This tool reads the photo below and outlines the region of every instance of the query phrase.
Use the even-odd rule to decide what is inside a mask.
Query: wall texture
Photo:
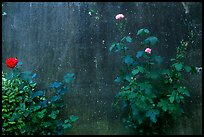
[[[111,106],[113,102],[115,94],[119,88],[113,81],[117,74],[121,63],[121,59],[119,54],[109,53],[109,47],[111,43],[118,38],[118,32],[115,25],[115,14],[122,13],[128,18],[127,27],[127,33],[134,37],[138,29],[143,28],[147,28],[160,39],[159,47],[155,47],[155,51],[165,57],[165,65],[168,65],[168,60],[176,54],[176,49],[181,39],[185,39],[190,28],[195,34],[195,42],[191,44],[186,62],[198,67],[202,66],[202,3],[168,3],[164,2],[148,3],[140,2],[128,3],[123,3],[107,2],[103,3],[95,2],[69,2],[65,3],[61,2],[46,2],[42,3],[26,2],[19,3],[15,2],[9,3],[8,1],[2,9],[8,14],[2,18],[2,67],[3,71],[9,71],[4,64],[7,57],[16,57],[23,62],[23,69],[36,72],[38,76],[37,82],[39,83],[38,87],[41,88],[48,86],[52,81],[62,80],[63,76],[66,72],[72,72],[76,74],[76,79],[71,86],[71,91],[64,98],[64,102],[68,105],[63,115],[74,114],[80,118],[71,131],[65,134],[133,134],[132,130],[127,130],[122,124],[120,117],[120,113]],[[202,71],[197,75],[193,76],[187,75],[188,82],[187,85],[191,91],[191,96],[185,106],[187,116],[182,117],[178,122],[173,129],[169,129],[169,134],[201,134],[202,130]],[[90,10],[97,10],[97,15],[89,15]]]

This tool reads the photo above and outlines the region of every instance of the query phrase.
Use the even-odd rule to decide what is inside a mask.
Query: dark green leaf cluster
[[[173,63],[168,69],[160,67],[164,59],[161,56],[153,54],[154,52],[150,53],[146,53],[145,50],[135,52],[135,57],[129,54],[124,53],[123,61],[124,65],[120,71],[119,74],[114,81],[118,83],[122,86],[120,91],[116,94],[114,105],[119,108],[126,114],[123,120],[127,127],[135,128],[138,134],[164,134],[165,129],[164,127],[175,120],[179,118],[184,112],[182,108],[182,103],[184,103],[186,97],[191,96],[188,90],[183,84],[185,80],[183,76],[183,72],[196,72],[194,67],[186,65],[181,61],[185,56],[187,48],[188,43],[183,41],[182,40],[181,45],[178,46],[177,51],[176,59],[172,59]],[[140,46],[143,47],[149,47],[153,48],[159,42],[158,38],[154,36],[148,36],[151,32],[147,29],[141,29],[137,32],[137,36],[143,39]]]
[[[54,95],[50,99],[46,99],[45,92],[41,90],[37,90],[36,84],[32,79],[36,77],[36,74],[32,74],[31,72],[21,72],[17,66],[10,75],[2,72],[2,124],[3,122],[2,129],[2,134],[5,135],[58,135],[63,133],[65,129],[72,129],[72,124],[79,118],[73,115],[72,115],[64,119],[60,116],[65,106],[64,105],[62,99],[63,94],[68,91],[67,83],[71,82],[74,78],[74,74],[66,74],[62,82],[55,82],[49,86],[48,91],[55,91]]]
[[[110,53],[113,49],[115,52],[118,52],[123,50],[124,51],[128,49],[126,45],[126,43],[131,43],[132,42],[132,38],[129,36],[125,36],[127,37],[123,37],[120,42],[113,42],[110,47],[109,49]]]

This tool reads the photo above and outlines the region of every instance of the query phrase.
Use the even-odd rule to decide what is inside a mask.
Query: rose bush
[[[28,71],[22,72],[20,68],[21,67],[20,62],[16,65],[17,60],[15,58],[11,58],[5,61],[7,62],[9,68],[13,68],[13,72],[10,74],[4,73],[2,70],[2,134],[5,135],[59,135],[63,134],[65,129],[71,129],[74,122],[77,121],[78,117],[74,115],[67,116],[63,118],[62,116],[62,112],[65,107],[63,102],[62,97],[68,90],[68,84],[74,80],[74,74],[66,74],[62,82],[55,82],[52,84],[44,91],[37,89],[36,84],[33,80],[36,76],[36,74]],[[45,96],[45,92],[50,92],[52,96],[48,97]]]
[[[160,55],[152,54],[152,51],[159,42],[158,38],[150,35],[150,31],[145,28],[137,30],[136,37],[139,42],[138,47],[139,51],[130,50],[130,46],[131,47],[136,45],[132,43],[133,39],[129,36],[122,36],[121,40],[112,43],[109,49],[111,53],[112,51],[119,52],[123,51],[122,58],[123,65],[120,70],[118,75],[114,81],[120,85],[121,87],[119,91],[116,95],[113,105],[121,111],[123,112],[123,121],[126,127],[135,129],[136,134],[165,134],[166,130],[170,128],[171,125],[183,115],[185,114],[182,106],[190,95],[190,94],[187,88],[184,84],[185,80],[183,76],[184,72],[195,74],[196,70],[194,66],[185,65],[184,60],[187,53],[188,41],[182,41],[177,48],[177,54],[175,59],[171,59],[170,66],[171,67],[167,68],[162,66],[163,59]],[[142,40],[141,42],[138,40]],[[132,44],[131,46],[128,45]]]

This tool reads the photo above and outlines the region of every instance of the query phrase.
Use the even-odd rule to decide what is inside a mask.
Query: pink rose
[[[116,20],[120,20],[124,18],[124,15],[123,14],[120,14],[116,15],[115,19],[116,17]]]
[[[150,48],[146,48],[145,51],[145,52],[150,53],[151,53],[151,49]]]

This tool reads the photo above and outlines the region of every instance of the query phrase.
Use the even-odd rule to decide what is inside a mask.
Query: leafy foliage
[[[74,76],[76,76],[72,73],[73,74],[67,73],[64,77],[64,82],[68,83],[72,82],[75,78]]]
[[[60,116],[64,107],[62,99],[62,95],[68,90],[66,83],[73,81],[73,74],[66,74],[63,82],[54,82],[48,89],[49,93],[52,90],[56,91],[50,99],[46,99],[45,92],[41,90],[37,90],[36,85],[37,85],[32,79],[37,75],[30,72],[21,72],[17,66],[10,75],[2,72],[2,122],[3,120],[2,133],[4,135],[55,135],[62,134],[65,129],[71,129],[74,122],[77,121],[78,117],[73,115],[69,116],[64,121]]]
[[[141,56],[146,52],[142,51],[138,51],[136,55],[137,58],[143,57]]]
[[[148,45],[152,46],[157,44],[158,42],[158,38],[154,36],[153,36],[146,38],[142,43],[142,45]]]
[[[2,10],[2,16],[4,16],[8,14],[6,12]],[[2,8],[3,10],[4,3],[6,2],[2,2]]]
[[[122,50],[127,50],[128,49],[126,45],[122,42],[116,43],[115,41],[113,44],[112,42],[110,49],[109,47],[110,53],[114,48],[116,53],[117,52],[118,52]]]
[[[124,65],[120,71],[118,76],[115,80],[115,82],[120,83],[122,87],[120,91],[116,94],[115,99],[114,106],[120,108],[124,112],[125,116],[123,120],[127,127],[136,129],[138,134],[164,134],[166,125],[170,125],[173,121],[177,119],[184,113],[182,107],[182,103],[184,103],[185,99],[190,96],[188,89],[183,85],[184,80],[183,73],[186,72],[191,72],[193,75],[193,71],[196,67],[185,65],[183,61],[186,55],[188,42],[181,41],[180,45],[177,48],[177,53],[176,58],[171,60],[171,65],[169,69],[161,68],[160,64],[162,64],[163,60],[161,56],[151,53],[147,53],[143,50],[137,51],[133,56],[125,52],[123,56],[122,61]],[[158,44],[159,42],[158,38],[154,36],[148,36],[151,32],[147,29],[141,29],[137,31],[137,35],[143,39],[140,46],[143,48],[152,47]],[[126,51],[122,48],[116,51]],[[122,45],[128,49],[127,44]],[[114,49],[111,45],[111,49],[110,51]],[[158,68],[156,64],[160,66]],[[126,38],[124,37],[122,41]]]
[[[151,32],[147,29],[141,29],[137,31],[137,35],[142,36],[144,36],[150,33]]]
[[[134,62],[134,60],[130,55],[126,55],[128,56],[125,56],[123,60],[125,64],[130,65]]]

